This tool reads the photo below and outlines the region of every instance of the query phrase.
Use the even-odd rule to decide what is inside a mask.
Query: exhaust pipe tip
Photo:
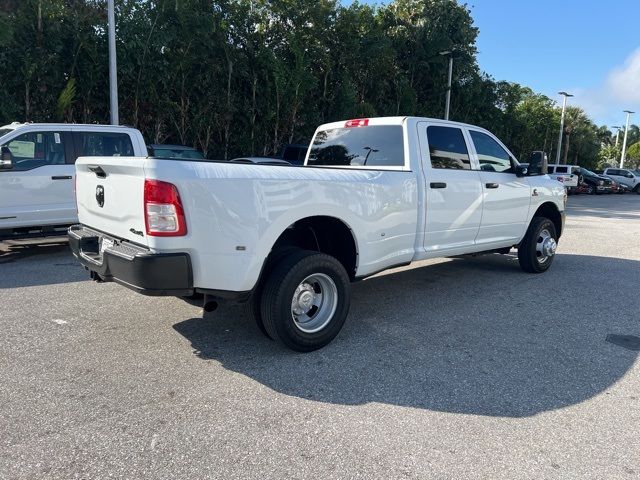
[[[218,306],[218,302],[212,297],[209,295],[205,295],[204,297],[203,306],[203,310],[208,313],[212,312],[216,310]]]

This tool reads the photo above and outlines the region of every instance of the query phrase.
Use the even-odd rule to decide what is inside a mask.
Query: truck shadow
[[[456,413],[493,416],[523,417],[583,402],[609,388],[633,366],[637,353],[605,342],[607,333],[638,334],[637,313],[640,307],[635,281],[640,261],[578,255],[558,255],[552,269],[544,275],[522,274],[514,257],[493,255],[469,259],[458,259],[374,277],[354,285],[351,310],[344,329],[331,345],[310,354],[290,353],[261,336],[243,307],[223,307],[210,317],[190,319],[174,325],[175,330],[189,340],[197,356],[218,361],[227,369],[241,374],[283,394],[321,402],[356,405],[373,402]],[[604,280],[608,291],[628,300],[613,310],[602,294]]]

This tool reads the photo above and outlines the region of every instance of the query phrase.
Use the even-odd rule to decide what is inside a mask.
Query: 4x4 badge
[[[96,187],[96,200],[99,206],[99,207],[103,207],[104,203],[104,188],[101,184]]]

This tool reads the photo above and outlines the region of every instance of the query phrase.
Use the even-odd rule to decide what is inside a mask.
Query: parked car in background
[[[16,123],[0,127],[0,239],[10,239],[64,234],[68,225],[78,222],[74,194],[75,160],[81,156],[119,157],[147,156],[147,149],[141,133],[134,128],[106,125],[58,124]]]
[[[628,169],[612,168],[606,168],[603,173],[605,175],[620,183],[627,185],[631,190],[640,195],[640,172]]]
[[[309,146],[301,144],[290,144],[285,146],[282,153],[281,158],[291,164],[299,166],[303,165],[304,163]]]
[[[230,162],[235,163],[256,164],[261,165],[271,165],[292,166],[292,164],[285,160],[267,157],[241,157],[232,159]]]
[[[149,156],[160,158],[173,159],[196,160],[200,160],[204,159],[204,155],[195,148],[181,145],[161,144],[152,144],[147,146],[148,150]]]
[[[599,194],[606,193],[610,192],[611,188],[611,181],[600,176],[593,172],[582,167],[578,167],[579,174],[582,178],[582,182],[592,187],[591,194]]]

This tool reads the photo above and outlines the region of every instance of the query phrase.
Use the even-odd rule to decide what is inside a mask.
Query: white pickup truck
[[[136,129],[130,127],[92,124],[15,123],[0,127],[0,240],[52,235],[64,235],[70,225],[78,222],[73,190],[75,170],[74,163],[79,156],[147,156],[147,149],[141,133]]]
[[[516,246],[521,267],[528,272],[543,272],[551,265],[563,227],[566,196],[563,185],[543,174],[542,158],[533,156],[528,167],[520,166],[508,149],[488,131],[469,125],[425,118],[394,117],[349,120],[318,127],[302,167],[111,157],[80,158],[76,164],[79,223],[68,230],[72,252],[97,281],[114,281],[146,295],[204,296],[204,310],[212,310],[219,300],[250,301],[258,324],[265,334],[294,350],[309,351],[325,346],[338,334],[346,318],[350,301],[350,283],[381,271],[423,259],[486,252],[506,253]]]

